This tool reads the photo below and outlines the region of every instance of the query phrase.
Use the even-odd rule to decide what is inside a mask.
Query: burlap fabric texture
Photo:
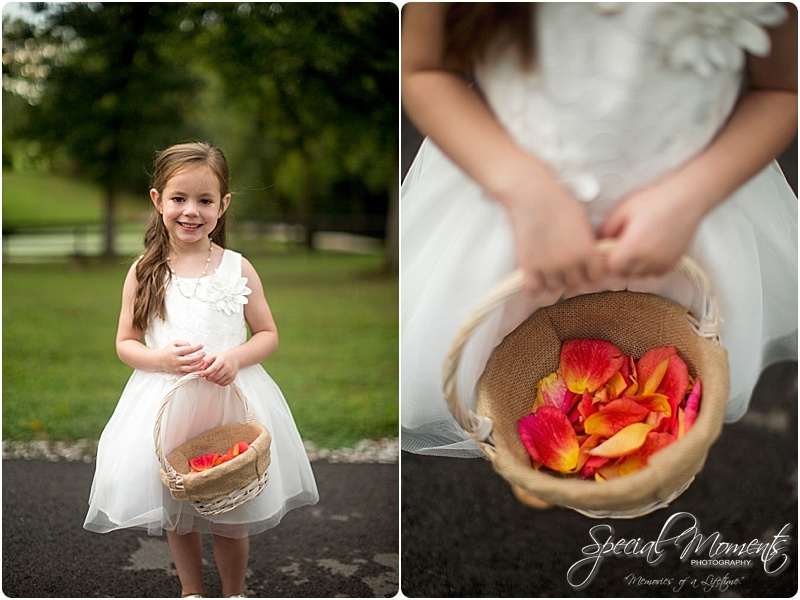
[[[539,309],[514,331],[495,349],[479,381],[477,414],[492,419],[494,452],[486,452],[496,469],[511,485],[531,493],[547,502],[584,511],[600,511],[589,516],[636,516],[650,512],[649,505],[669,501],[686,488],[703,467],[710,448],[721,432],[729,386],[727,353],[722,346],[698,335],[691,325],[687,309],[666,299],[649,294],[621,291],[582,295]],[[651,457],[647,466],[627,476],[604,482],[569,477],[533,468],[531,459],[520,440],[518,421],[532,410],[537,381],[558,368],[562,341],[575,338],[592,338],[608,340],[638,360],[651,347],[674,345],[693,376],[701,379],[703,386],[702,400],[696,423],[685,436]]]

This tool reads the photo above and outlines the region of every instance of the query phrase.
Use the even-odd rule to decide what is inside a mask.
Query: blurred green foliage
[[[398,64],[398,9],[393,3],[203,3],[30,3],[37,19],[3,18],[3,166],[53,169],[94,180],[105,188],[107,227],[112,228],[117,195],[124,190],[142,195],[145,205],[148,177],[155,151],[188,139],[205,139],[222,147],[230,160],[239,214],[243,219],[302,223],[310,237],[323,214],[372,216],[358,226],[369,234],[382,229],[397,186]]]

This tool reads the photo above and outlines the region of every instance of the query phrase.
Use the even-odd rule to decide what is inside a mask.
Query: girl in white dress
[[[533,310],[579,290],[627,289],[657,293],[692,308],[694,299],[671,269],[683,253],[692,256],[709,275],[721,316],[721,341],[729,353],[731,384],[726,421],[742,417],[760,373],[769,363],[797,358],[797,200],[774,161],[797,130],[797,8],[770,3],[568,3],[413,3],[404,7],[402,41],[402,95],[405,111],[427,137],[403,184],[401,199],[401,343],[402,449],[415,452],[456,456],[481,456],[448,412],[441,389],[442,362],[459,325],[491,287],[517,267],[523,268],[528,297],[487,320],[465,349],[458,383],[461,397],[475,410],[474,388],[493,348]],[[616,243],[607,254],[598,253],[597,242],[606,237]]]
[[[100,440],[85,529],[101,533],[134,526],[159,536],[165,529],[184,596],[202,597],[202,532],[211,532],[223,596],[243,595],[249,552],[249,536],[276,525],[288,510],[319,501],[315,480],[300,437],[281,391],[260,365],[278,348],[278,333],[256,271],[246,259],[226,248],[225,213],[231,200],[227,162],[218,148],[200,142],[172,146],[157,156],[150,195],[156,209],[145,237],[145,252],[130,269],[125,282],[116,345],[120,359],[135,369]],[[265,425],[272,435],[268,485],[260,495],[227,513],[210,517],[201,516],[189,502],[174,500],[160,478],[160,463],[156,455],[153,430],[158,410],[167,391],[181,376],[197,372],[201,377],[178,388],[162,420],[162,449],[164,454],[206,430],[247,418],[241,403],[228,386],[235,381],[247,399],[255,420]]]

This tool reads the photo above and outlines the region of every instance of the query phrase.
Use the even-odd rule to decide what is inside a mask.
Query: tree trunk
[[[103,235],[104,239],[103,248],[103,256],[109,258],[116,257],[115,246],[115,191],[112,185],[108,185],[105,191],[104,214],[104,222]]]
[[[396,172],[389,189],[389,202],[387,215],[385,241],[385,267],[387,271],[396,272],[399,270],[399,179]]]

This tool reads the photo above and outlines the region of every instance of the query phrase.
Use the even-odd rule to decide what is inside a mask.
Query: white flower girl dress
[[[497,55],[476,66],[476,83],[501,123],[522,147],[546,163],[583,204],[593,226],[599,227],[616,203],[631,191],[653,182],[700,152],[711,141],[730,115],[741,88],[745,52],[763,56],[771,50],[766,28],[784,21],[785,9],[774,3],[558,3],[538,3],[535,17],[536,69],[523,73],[511,51]],[[401,397],[402,449],[413,452],[467,457],[482,455],[449,414],[442,394],[442,363],[458,326],[490,288],[515,268],[513,238],[505,211],[426,139],[404,181],[401,196],[402,281],[401,326]],[[725,420],[734,422],[744,414],[762,368],[775,361],[797,359],[797,199],[774,162],[733,194],[703,220],[688,252],[708,273],[720,308],[721,340],[729,353],[731,386]],[[497,312],[473,337],[462,358],[459,382],[460,395],[474,411],[474,387],[494,347],[537,307],[558,301],[560,294],[549,294]],[[672,276],[627,282],[606,282],[603,288],[653,292],[695,309],[696,299],[684,283]]]
[[[229,537],[242,537],[263,531],[278,524],[285,513],[294,508],[318,502],[318,494],[312,469],[289,408],[279,388],[259,364],[238,370],[236,382],[247,399],[255,419],[270,431],[272,438],[268,485],[259,496],[226,513],[209,517],[201,516],[189,502],[174,500],[160,478],[160,463],[156,455],[153,431],[158,410],[166,393],[180,376],[165,373],[134,371],[100,439],[95,473],[84,528],[101,533],[129,527],[144,528],[152,535],[160,535],[164,529],[182,534],[194,531],[215,533]],[[158,349],[179,338],[192,344],[202,343],[207,354],[240,345],[248,339],[243,307],[250,292],[245,278],[241,277],[241,255],[227,249],[215,274],[197,280],[174,277],[165,294],[167,320],[154,318],[146,332],[146,345]],[[181,386],[169,403],[162,422],[162,448],[166,456],[179,445],[205,431],[223,424],[246,421],[246,414],[241,403],[229,387],[222,387],[199,378]]]

